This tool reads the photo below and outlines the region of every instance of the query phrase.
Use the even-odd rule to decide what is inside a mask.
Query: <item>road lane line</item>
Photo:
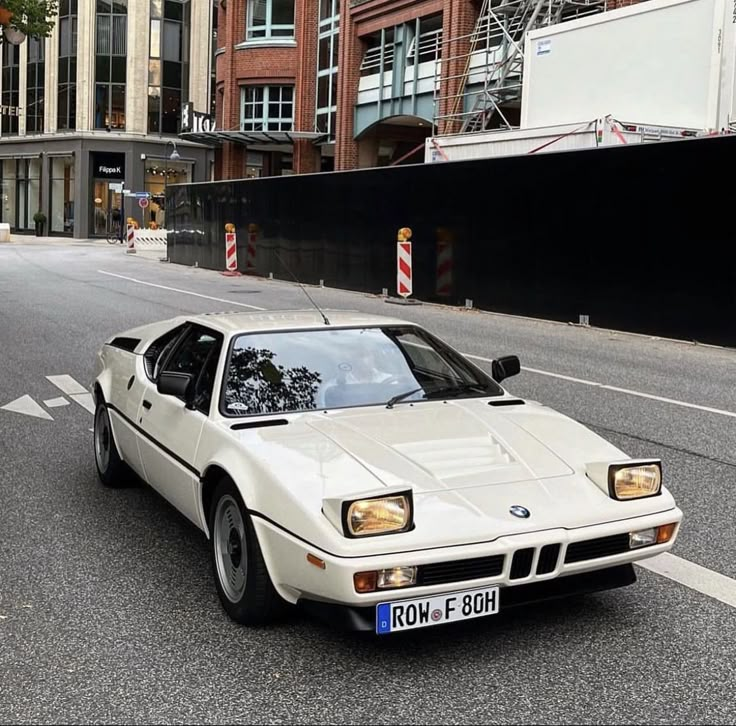
[[[733,418],[736,418],[736,412],[726,410],[655,395],[611,385],[551,372],[528,367],[522,367],[523,371],[567,381],[601,389],[679,406]],[[465,357],[491,363],[493,359],[472,354],[464,353]]]
[[[268,309],[262,307],[233,301],[226,299],[203,294],[144,281],[134,278],[102,270],[98,270],[99,273],[133,282],[139,284],[170,291],[224,303],[231,305],[262,311]]]
[[[736,609],[736,580],[669,553],[664,553],[647,560],[636,562],[638,566],[677,582],[728,605]]]
[[[78,382],[68,374],[64,374],[62,375],[46,376],[47,379],[64,393],[68,395],[87,393],[86,389]]]

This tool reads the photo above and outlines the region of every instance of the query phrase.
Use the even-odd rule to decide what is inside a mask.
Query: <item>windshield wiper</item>
[[[386,404],[386,409],[391,409],[395,404],[416,393],[424,390],[423,387],[419,387],[406,392],[402,393],[395,396],[390,399]]]
[[[442,387],[428,392],[428,396],[434,397],[435,395],[444,396],[451,393],[462,393],[470,391],[474,391],[483,393],[486,392],[486,387],[479,383],[472,383],[467,382],[461,383],[455,385]]]

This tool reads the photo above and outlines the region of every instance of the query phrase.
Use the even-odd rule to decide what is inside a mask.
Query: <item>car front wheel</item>
[[[100,480],[106,486],[114,488],[125,486],[129,477],[129,471],[119,455],[114,439],[108,411],[104,401],[100,401],[96,407],[93,436],[94,440],[95,461]]]
[[[229,478],[225,478],[216,486],[210,510],[211,557],[217,590],[224,609],[233,620],[244,625],[264,625],[275,621],[285,610],[286,604],[276,591],[269,576],[251,519],[244,506],[236,486]]]

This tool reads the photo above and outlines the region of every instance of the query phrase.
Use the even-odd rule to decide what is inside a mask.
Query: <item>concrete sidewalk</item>
[[[85,239],[64,237],[55,237],[15,234],[11,234],[9,242],[0,242],[0,246],[5,245],[30,245],[62,247],[93,247],[119,251],[121,253],[128,254],[147,259],[167,261],[167,253],[164,245],[147,243],[146,241],[136,241],[135,248],[135,253],[127,253],[127,243],[109,244],[106,239],[102,238]]]

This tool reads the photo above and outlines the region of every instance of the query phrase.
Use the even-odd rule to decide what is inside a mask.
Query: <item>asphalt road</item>
[[[75,403],[45,410],[52,420],[0,409],[0,723],[520,723],[734,723],[736,719],[736,619],[733,605],[639,567],[637,585],[575,601],[546,604],[483,620],[385,638],[339,633],[299,613],[276,627],[260,630],[240,628],[228,620],[216,597],[205,538],[147,487],[108,491],[97,483],[91,440],[92,414]],[[396,307],[372,296],[309,288],[320,305],[397,315],[423,323],[465,353],[488,358],[516,352],[527,369],[506,384],[512,393],[543,402],[590,425],[631,455],[663,457],[667,482],[686,516],[674,555],[736,579],[736,453],[735,351],[470,311],[423,306]],[[103,339],[132,325],[189,312],[215,311],[248,305],[269,309],[306,308],[310,303],[296,285],[250,278],[236,279],[123,254],[117,247],[68,244],[0,246],[0,407],[27,394],[38,403],[63,395],[45,376],[68,374],[86,386],[91,380],[94,354]]]

